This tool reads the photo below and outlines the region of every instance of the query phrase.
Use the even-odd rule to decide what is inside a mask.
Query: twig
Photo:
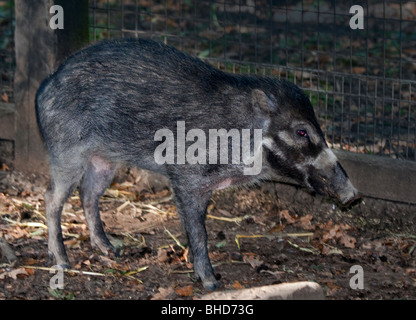
[[[402,234],[390,232],[389,233],[393,236],[401,238],[405,238],[416,239],[416,235],[408,234]]]
[[[174,198],[173,197],[172,195],[165,197],[158,199],[157,199],[154,201],[149,201],[151,202],[147,203],[153,205],[162,203],[170,201]]]
[[[47,229],[47,227],[45,224],[37,222],[28,222],[24,223],[16,221],[13,220],[6,217],[2,219],[10,223],[11,223],[20,227],[35,227],[40,228]]]
[[[309,237],[313,236],[313,233],[308,232],[306,233],[282,233],[274,235],[265,234],[251,235],[243,235],[237,234],[235,238],[235,242],[236,242],[239,249],[240,249],[240,246],[239,239],[244,238],[264,238],[262,237],[269,238],[274,238],[278,236],[281,237],[290,237],[294,238],[301,237],[306,237],[311,238]]]
[[[146,211],[154,214],[163,215],[169,215],[169,213],[158,208],[150,204],[133,203],[134,205],[138,205],[139,207],[140,208]]]
[[[294,247],[300,250],[301,251],[302,251],[314,254],[316,255],[320,253],[319,252],[317,249],[313,248],[313,249],[301,247],[300,246],[296,244],[291,242],[292,241],[287,240],[288,243]]]
[[[176,244],[184,250],[186,250],[185,246],[183,246],[177,238],[165,227],[165,232],[169,234],[168,235],[176,242]]]
[[[131,204],[129,200],[126,201],[121,205],[118,207],[117,207],[116,211],[119,212],[120,212],[125,209],[125,208]]]
[[[28,222],[24,223],[12,220],[13,219],[6,218],[4,218],[2,219],[14,225],[16,225],[20,227],[28,227],[41,228],[46,230],[48,228],[45,224],[37,222]],[[63,235],[70,237],[78,238],[79,236],[78,234],[74,234],[66,232],[63,232]],[[65,226],[70,225],[74,225],[71,223],[63,223],[61,224]]]
[[[145,266],[136,270],[127,272],[126,273],[122,272],[121,273],[122,276],[125,276],[129,278],[137,281],[143,284],[143,281],[139,279],[132,276],[143,271],[147,270],[149,267],[150,266]]]
[[[225,217],[219,217],[208,214],[206,217],[212,219],[229,222],[233,222],[238,224],[238,223],[242,222],[242,221],[252,217],[251,215],[246,215],[242,217],[229,218]]]
[[[100,276],[106,276],[105,274],[93,272],[83,271],[68,269],[63,269],[64,272],[71,273],[79,274],[83,275]],[[33,266],[21,266],[21,268],[29,269],[33,269],[47,271],[56,271],[56,268],[41,267]]]
[[[128,237],[139,244],[141,247],[146,246],[146,242],[144,236],[142,236],[142,241],[141,241],[138,239],[132,236],[130,233],[126,232],[121,232],[121,234],[127,237]]]
[[[241,235],[237,234],[235,238],[235,242],[236,242],[238,248],[240,249],[240,246],[239,239],[244,238],[261,238],[266,236],[262,235]]]
[[[247,262],[241,261],[232,260],[230,261],[222,261],[212,264],[212,267],[216,268],[217,267],[223,265],[242,264],[247,264]],[[169,274],[183,274],[192,273],[195,271],[192,269],[188,269],[184,270],[177,270],[169,271]]]
[[[36,210],[33,210],[33,212],[39,216],[42,220],[46,222],[47,220],[44,214],[43,215],[40,211]]]

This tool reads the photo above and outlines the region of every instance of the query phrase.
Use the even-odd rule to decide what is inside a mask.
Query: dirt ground
[[[318,282],[324,290],[327,299],[416,299],[416,206],[364,198],[364,202],[349,210],[341,210],[325,199],[310,194],[294,186],[268,183],[255,187],[222,191],[215,194],[208,209],[207,227],[211,260],[220,279],[221,290],[243,288],[306,280]],[[47,237],[43,195],[47,181],[46,177],[34,175],[25,176],[16,172],[4,172],[0,184],[0,235],[9,245],[18,259],[11,265],[6,256],[0,254],[0,299],[146,299],[196,299],[207,292],[194,277],[187,253],[186,240],[169,190],[150,186],[142,181],[136,170],[127,170],[117,177],[100,202],[101,213],[106,232],[121,254],[118,258],[104,256],[91,248],[78,192],[74,193],[65,206],[62,220],[65,244],[73,270],[64,273],[64,289],[51,289],[50,283],[54,276],[47,251]],[[350,288],[350,279],[356,274],[349,271],[356,265],[363,267],[364,289]]]

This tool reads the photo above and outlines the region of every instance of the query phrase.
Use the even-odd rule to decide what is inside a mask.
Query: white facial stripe
[[[309,174],[307,169],[309,165],[318,170],[324,170],[328,168],[328,167],[332,167],[336,165],[337,159],[333,152],[329,148],[325,148],[322,152],[319,153],[318,157],[315,158],[309,157],[301,163],[294,165],[298,170],[303,173],[305,178],[304,182],[308,187],[312,188],[308,181]]]
[[[273,139],[268,137],[264,137],[262,144],[264,146],[270,150],[274,150],[273,149],[274,142]]]
[[[311,165],[317,169],[322,169],[330,167],[335,166],[337,162],[337,159],[331,149],[327,148],[325,148],[318,156],[317,158],[313,159],[311,159],[307,162]]]
[[[295,143],[294,139],[292,137],[288,132],[284,131],[279,131],[278,133],[278,137],[285,143],[288,145],[294,145]]]
[[[273,139],[269,137],[265,137],[263,140],[263,141],[262,145],[268,149],[274,154],[280,158],[286,160],[286,158],[282,151],[277,147]]]

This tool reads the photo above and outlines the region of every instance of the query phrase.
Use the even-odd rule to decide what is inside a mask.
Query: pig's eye
[[[296,132],[298,136],[303,137],[308,137],[308,134],[306,130],[300,129],[301,130],[297,130]]]

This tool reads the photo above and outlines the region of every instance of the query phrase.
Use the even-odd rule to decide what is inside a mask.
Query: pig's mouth
[[[352,207],[361,203],[362,199],[362,194],[358,192],[353,196],[353,197],[343,202],[341,202],[342,206],[347,208]]]
[[[338,193],[333,191],[333,190],[330,186],[330,184],[327,184],[325,189],[325,193],[330,197],[335,200],[338,206],[345,208],[350,208],[360,203],[362,199],[362,196],[351,184],[352,190],[348,190],[347,194],[346,192],[341,191]]]
[[[354,188],[348,179],[345,184],[347,186],[337,191],[336,190],[337,188],[324,177],[320,175],[318,179],[313,179],[309,178],[308,181],[309,184],[315,192],[323,196],[327,196],[335,201],[337,205],[343,208],[349,208],[354,206],[360,203],[362,199],[362,194],[360,193]]]

